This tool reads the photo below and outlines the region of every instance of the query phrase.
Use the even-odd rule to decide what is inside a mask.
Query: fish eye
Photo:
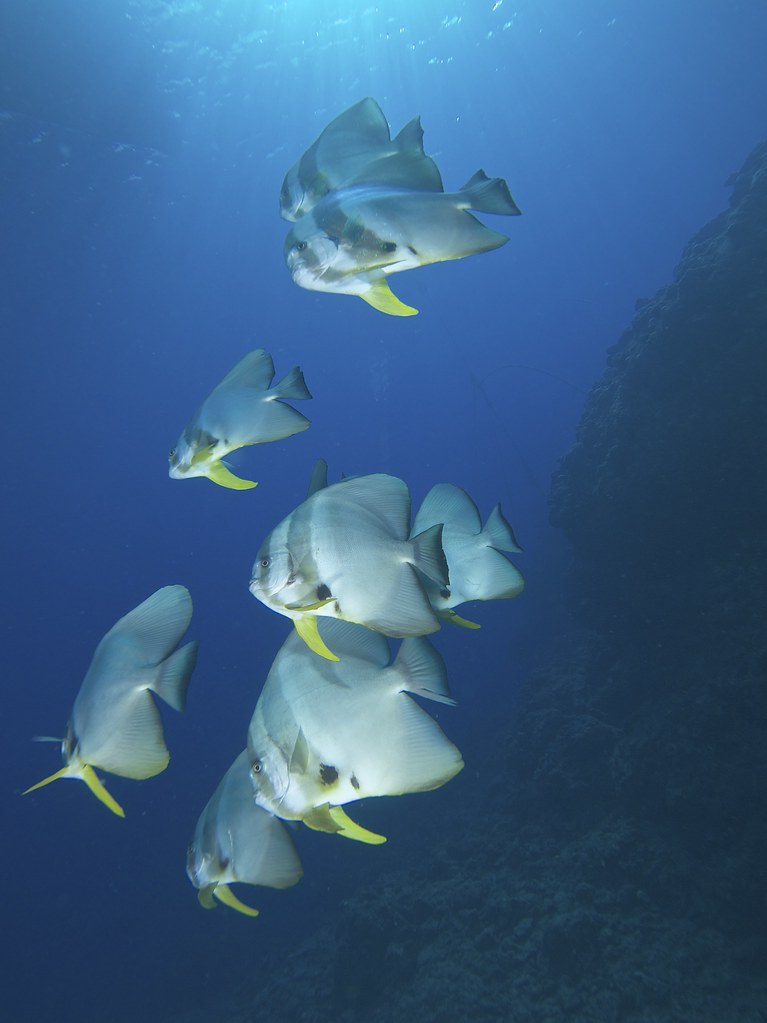
[[[301,241],[296,244],[295,248],[299,252],[304,251],[307,247],[307,241]]]
[[[176,455],[176,449],[174,448],[170,450],[168,458],[172,460]]]
[[[266,569],[270,566],[271,562],[271,558],[265,557],[260,560],[260,568]]]
[[[255,759],[251,764],[252,772],[255,774],[260,774],[262,770],[262,764],[259,759]]]

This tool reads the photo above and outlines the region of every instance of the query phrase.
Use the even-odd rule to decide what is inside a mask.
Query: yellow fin
[[[310,612],[323,607],[332,602],[335,598],[331,595],[330,597],[307,604],[289,604],[285,605],[286,609],[302,612]]]
[[[70,764],[25,790],[22,794],[26,794],[47,785],[60,778],[73,778],[82,779],[95,796],[116,815],[124,818],[125,814],[122,808],[108,792],[93,770],[89,765],[83,765],[77,766]]]
[[[304,824],[312,830],[333,834],[339,833],[341,826],[334,821],[330,814],[330,809],[329,804],[325,803],[320,806],[312,808],[302,819]]]
[[[364,301],[380,311],[390,315],[399,316],[410,316],[418,314],[418,310],[405,304],[394,295],[385,279],[381,278],[374,281],[369,289],[359,295]]]
[[[27,794],[43,787],[58,779],[66,777],[77,777],[72,772],[70,767],[67,765],[48,777],[24,790],[23,794]]]
[[[211,457],[214,446],[215,448],[215,443],[204,447],[199,448],[194,454],[191,459],[191,465],[197,466],[206,461]]]
[[[258,484],[255,482],[242,479],[236,476],[220,461],[214,461],[208,468],[206,474],[210,480],[225,488],[236,490],[246,490],[255,488]]]
[[[82,777],[90,790],[98,799],[114,813],[118,816],[124,818],[125,814],[122,808],[108,792],[93,770],[89,765],[84,765],[82,769]]]
[[[256,909],[248,906],[242,902],[237,898],[226,884],[218,884],[213,889],[212,894],[224,904],[246,916],[253,917],[257,917],[260,912]]]
[[[207,910],[216,909],[216,904],[212,895],[215,885],[209,884],[198,890],[197,897],[201,906]]]
[[[477,629],[482,628],[480,624],[463,618],[450,609],[446,609],[439,612],[439,617],[440,617],[456,626],[472,629]]]
[[[317,617],[313,615],[309,614],[293,619],[296,630],[301,638],[312,651],[325,658],[332,661],[338,661],[341,659],[331,651],[326,645],[319,634]]]
[[[340,827],[338,834],[343,837],[362,842],[366,844],[378,845],[387,842],[386,837],[367,830],[350,819],[341,806],[330,806],[329,811],[330,818]]]

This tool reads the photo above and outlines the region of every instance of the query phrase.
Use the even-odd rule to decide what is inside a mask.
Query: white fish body
[[[426,635],[440,627],[415,569],[444,586],[447,581],[447,569],[440,543],[441,527],[437,525],[422,535],[409,538],[410,500],[406,484],[401,479],[383,474],[347,478],[313,493],[267,536],[260,548],[253,569],[250,587],[252,594],[275,611],[293,619],[300,634],[323,656],[333,656],[317,638],[317,617],[332,617],[353,622],[390,636]]]
[[[222,460],[229,453],[244,446],[280,440],[307,429],[310,424],[309,420],[285,401],[311,399],[299,367],[295,367],[278,383],[271,387],[275,369],[271,356],[262,348],[247,354],[224,378],[204,401],[185,428],[169,457],[171,478],[179,479],[204,476],[229,489],[249,489],[257,486],[255,482],[241,479],[231,473]]]
[[[152,694],[156,694],[176,710],[182,711],[185,707],[187,690],[196,661],[198,643],[194,641],[176,649],[191,621],[192,603],[188,590],[179,584],[160,589],[119,620],[100,641],[75,701],[62,750],[66,767],[25,791],[32,791],[62,777],[81,778],[102,802],[120,816],[125,814],[95,775],[94,768],[131,779],[146,779],[163,771],[169,762],[169,754],[164,740],[160,716]]]
[[[315,656],[293,632],[276,657],[254,712],[248,732],[248,754],[258,803],[279,817],[304,820],[310,826],[359,838],[345,817],[334,816],[331,809],[362,798],[427,791],[438,787],[454,776],[463,766],[461,755],[435,722],[406,692],[451,704],[443,660],[427,640],[421,637],[404,639],[392,665],[387,641],[382,636],[348,623],[325,619],[319,626],[324,640],[343,655],[337,664]]]
[[[187,855],[187,875],[197,890],[201,904],[207,908],[213,907],[213,897],[246,915],[255,916],[258,912],[240,901],[229,888],[231,884],[238,883],[282,889],[295,885],[301,878],[303,871],[293,842],[282,822],[256,804],[250,776],[250,764],[245,749],[229,768],[200,815]]]
[[[418,116],[410,121],[392,141],[385,116],[376,102],[369,96],[345,111],[331,121],[285,176],[280,193],[280,214],[285,219],[294,222],[311,210],[328,192],[362,182],[440,191],[443,183],[435,163],[423,152],[423,132]]]
[[[443,525],[443,546],[449,570],[449,585],[442,589],[429,580],[423,580],[432,606],[438,614],[453,619],[458,624],[472,624],[449,613],[451,609],[466,602],[482,600],[507,599],[518,596],[524,588],[524,580],[520,572],[500,551],[521,552],[511,527],[504,517],[499,505],[495,506],[483,528],[478,508],[465,491],[451,484],[437,484],[428,492],[415,517],[412,531],[419,532],[440,521]]]
[[[453,260],[494,249],[508,242],[508,237],[485,226],[469,210],[475,210],[504,215],[520,214],[503,178],[489,178],[480,170],[458,192],[448,193],[366,185],[353,186],[328,194],[306,216],[293,225],[284,243],[286,264],[296,285],[312,290],[358,295],[371,305],[393,315],[412,315],[416,310],[401,303],[392,295],[385,278],[390,275],[441,261]]]

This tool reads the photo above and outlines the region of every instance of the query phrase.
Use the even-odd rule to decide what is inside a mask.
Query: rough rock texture
[[[670,283],[649,301],[639,302],[635,322],[610,352],[608,370],[589,396],[573,449],[564,459],[552,485],[551,522],[563,528],[573,543],[575,562],[571,592],[584,620],[606,633],[615,628],[639,641],[647,629],[661,642],[688,628],[691,646],[698,633],[719,629],[761,627],[759,612],[764,609],[767,486],[767,142],[756,148],[734,179],[730,208],[712,221],[688,245]],[[751,613],[743,622],[744,590],[752,592]]]
[[[670,285],[640,307],[634,323],[610,354],[609,368],[588,399],[575,448],[563,460],[552,489],[552,518],[572,540],[571,600],[579,629],[525,687],[511,732],[502,736],[486,803],[455,812],[423,867],[381,879],[343,904],[332,924],[238,992],[231,1004],[200,1012],[199,1020],[258,1023],[392,1023],[415,1020],[425,1023],[764,1023],[767,1018],[767,540],[767,143],[757,148],[735,179],[731,207],[691,241]]]

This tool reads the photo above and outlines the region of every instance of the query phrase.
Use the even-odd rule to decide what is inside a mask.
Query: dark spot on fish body
[[[352,774],[350,780],[352,786],[355,790],[359,790],[360,786],[358,779],[357,780],[356,775]]]
[[[197,446],[200,448],[207,448],[212,449],[219,443],[219,439],[215,437],[207,431],[201,430],[196,439]]]
[[[326,584],[322,583],[317,587],[316,592],[317,600],[322,601],[330,599],[332,595],[330,589]]]
[[[359,222],[349,218],[344,225],[343,229],[340,233],[346,240],[352,244],[360,244],[368,232],[367,232],[363,225]]]
[[[417,251],[412,245],[407,246],[409,250],[413,255],[418,256],[418,252]]]
[[[451,594],[449,589],[445,588],[441,588],[439,592],[441,597],[445,599],[449,598]]]
[[[383,252],[390,253],[396,251],[397,243],[391,241],[381,242],[381,248]]]
[[[338,780],[338,770],[333,766],[320,763],[320,779],[324,785],[332,785]]]

